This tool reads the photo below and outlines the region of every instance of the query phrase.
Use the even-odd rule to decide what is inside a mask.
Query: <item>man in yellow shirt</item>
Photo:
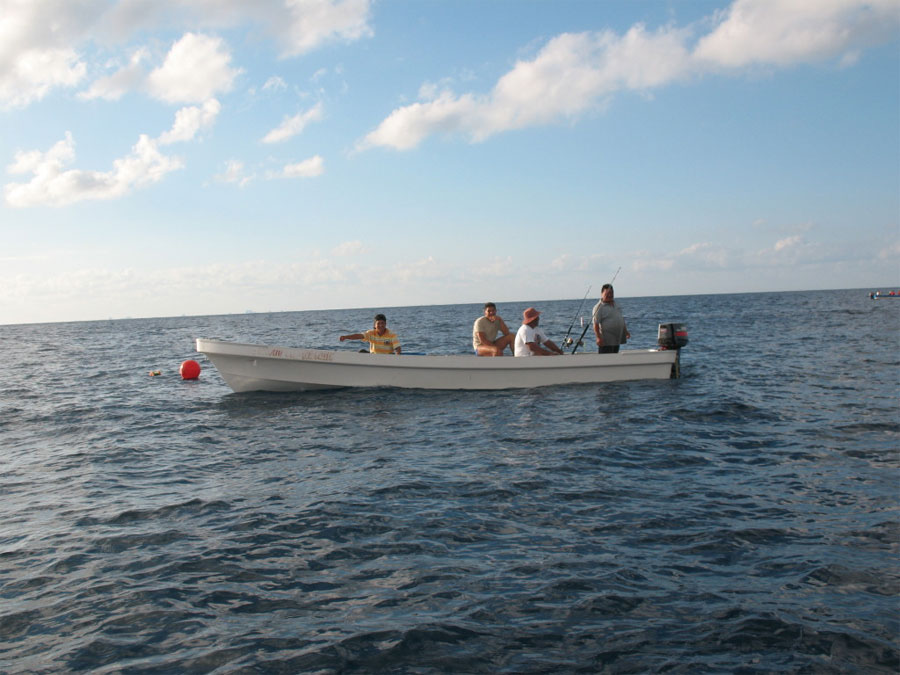
[[[368,330],[363,333],[357,333],[346,335],[341,335],[339,339],[342,342],[346,340],[362,340],[369,343],[369,349],[370,353],[381,354],[401,353],[401,348],[399,340],[396,334],[387,329],[387,324],[385,315],[380,313],[375,315],[373,329]]]

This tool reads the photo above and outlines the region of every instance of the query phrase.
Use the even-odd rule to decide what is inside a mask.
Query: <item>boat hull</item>
[[[446,390],[499,390],[567,384],[649,379],[667,379],[677,372],[678,351],[625,350],[617,354],[582,354],[548,357],[515,358],[509,357],[477,357],[473,355],[382,355],[354,352],[266,346],[197,338],[196,349],[211,361],[230,388],[236,392],[263,391],[304,391],[350,387],[389,387]]]

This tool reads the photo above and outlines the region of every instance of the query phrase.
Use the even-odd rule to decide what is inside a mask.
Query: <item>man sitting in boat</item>
[[[361,340],[369,343],[369,352],[376,354],[390,354],[392,353],[401,354],[401,347],[397,335],[393,332],[388,330],[386,318],[384,314],[379,313],[374,316],[374,327],[364,333],[357,333],[346,335],[341,335],[339,339],[342,342],[346,340]]]
[[[539,326],[539,313],[535,308],[531,307],[523,311],[523,322],[516,334],[514,345],[514,356],[519,357],[539,356],[563,354],[562,350],[553,343]]]
[[[508,328],[502,318],[497,313],[496,306],[492,301],[484,304],[484,315],[475,320],[473,327],[473,347],[477,356],[502,356],[507,346],[511,351],[515,350],[513,344],[515,336]],[[498,338],[498,332],[502,332],[502,336]]]

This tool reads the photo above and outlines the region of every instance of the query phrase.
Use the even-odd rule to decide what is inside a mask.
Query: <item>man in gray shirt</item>
[[[599,353],[618,353],[620,345],[626,343],[627,339],[631,337],[627,329],[626,323],[620,307],[614,302],[614,291],[612,285],[608,283],[602,286],[600,301],[593,307],[593,326]]]

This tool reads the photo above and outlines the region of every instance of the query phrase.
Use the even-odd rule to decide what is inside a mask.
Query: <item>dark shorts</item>
[[[606,345],[598,347],[598,353],[618,353],[621,345],[613,345],[609,346]]]

